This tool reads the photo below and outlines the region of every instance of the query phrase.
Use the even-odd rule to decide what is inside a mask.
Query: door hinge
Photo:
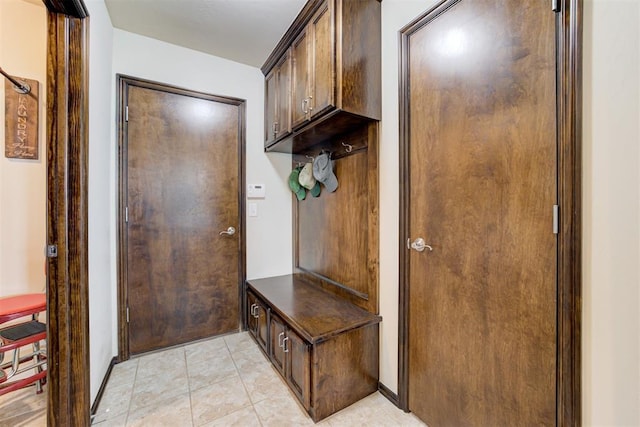
[[[129,105],[125,106],[125,121],[128,122],[129,120],[129,111],[128,106]]]
[[[553,232],[554,234],[558,234],[559,230],[559,205],[553,205]]]
[[[57,245],[47,245],[46,250],[46,254],[47,258],[56,258],[58,254],[58,252]]]
[[[551,7],[553,12],[560,12],[560,7],[559,0],[551,0]]]
[[[128,207],[129,206],[125,207],[125,223],[128,223]]]
[[[129,323],[129,307],[127,307],[126,310],[126,322]]]

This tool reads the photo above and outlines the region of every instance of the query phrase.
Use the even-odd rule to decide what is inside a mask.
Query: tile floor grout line
[[[251,418],[251,423],[241,416],[231,417],[244,425],[267,427],[265,426],[287,424],[289,419],[278,418],[269,408],[269,404],[261,405],[262,401],[267,403],[279,401],[286,404],[295,403],[301,413],[308,417],[296,398],[287,386],[286,400],[284,394],[267,394],[265,398],[254,403],[251,397],[249,386],[257,385],[256,396],[261,396],[262,392],[259,386],[266,377],[254,378],[253,370],[259,370],[268,365],[269,379],[272,374],[280,383],[287,384],[271,363],[269,359],[247,333],[240,333],[233,336],[236,340],[231,340],[232,336],[228,336],[229,342],[223,337],[217,337],[223,339],[220,349],[225,349],[231,357],[235,373],[239,379],[243,389],[248,398],[248,404],[232,412],[198,425],[194,417],[194,402],[191,387],[191,380],[188,376],[187,345],[180,346],[185,361],[191,418],[191,423],[193,427],[208,425],[237,412],[246,410],[247,416]],[[322,426],[370,425],[391,426],[407,425],[425,426],[422,422],[412,414],[406,414],[378,393],[376,397],[354,403],[350,411],[346,408],[322,420]],[[132,404],[136,381],[140,379],[140,358],[135,362],[135,366],[130,372],[128,365],[122,376],[127,381],[132,378],[133,382],[129,391],[129,398],[126,404],[126,412],[122,412],[116,416],[110,416],[94,425],[116,425],[115,421],[119,419],[125,424],[116,424],[126,426],[133,422],[137,422],[132,415]],[[18,421],[32,425],[31,421],[41,422],[40,418],[31,420],[31,415],[35,416],[43,410],[23,410],[20,415],[0,419],[0,426],[13,425]],[[144,416],[156,414],[157,424],[142,424],[158,426],[169,425],[162,419],[157,418],[157,411],[153,411]],[[240,365],[246,361],[245,371],[247,375],[246,379],[240,374]],[[235,353],[231,352],[231,342],[236,342],[240,344]],[[31,398],[33,390],[29,390],[24,396]],[[185,418],[176,425],[183,425]],[[23,401],[20,397],[11,401]],[[10,424],[6,424],[9,419],[14,421]],[[180,360],[172,359],[174,364]],[[35,404],[42,404],[39,399]],[[46,417],[46,406],[43,413]],[[257,405],[263,409],[261,413]],[[266,370],[262,374],[266,375]]]
[[[129,397],[128,402],[124,425],[126,427],[128,423],[129,420],[130,410],[133,398],[133,394],[135,389],[136,382],[138,377],[138,371],[140,364],[140,359],[138,358],[136,362],[135,369],[134,378]]]
[[[260,424],[261,427],[265,426],[264,425],[255,407],[255,404],[240,372],[240,370],[233,355],[233,353],[229,347],[226,339],[224,339],[225,345],[226,345],[231,356],[231,358],[239,378],[244,388],[250,403],[251,403],[251,407],[256,416],[256,418]]]
[[[183,346],[183,351],[185,366],[187,381],[187,389],[189,397],[189,407],[191,418],[191,427],[195,427],[196,425],[194,418],[193,409],[192,392],[191,387],[191,381],[189,373],[189,367],[187,357],[186,345]]]

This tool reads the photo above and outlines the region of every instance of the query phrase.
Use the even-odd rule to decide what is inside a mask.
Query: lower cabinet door
[[[285,377],[285,363],[284,340],[286,332],[284,323],[276,314],[272,314],[270,321],[270,358],[273,364],[280,373]]]
[[[247,327],[249,332],[256,338],[257,334],[257,317],[255,316],[255,312],[257,308],[257,298],[252,293],[248,292],[247,295]]]
[[[259,300],[257,302],[258,308],[256,309],[257,319],[257,330],[256,339],[262,348],[265,353],[268,354],[268,328],[267,309],[265,305]]]
[[[284,350],[286,353],[286,372],[285,376],[292,390],[306,409],[310,409],[310,346],[292,330],[286,330],[286,339],[284,345]]]
[[[247,303],[248,309],[247,316],[247,326],[248,330],[254,337],[265,353],[267,352],[268,335],[267,314],[267,308],[253,293],[249,292],[247,294]]]

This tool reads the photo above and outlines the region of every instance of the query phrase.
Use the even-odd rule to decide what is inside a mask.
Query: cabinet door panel
[[[258,308],[256,311],[258,315],[257,322],[257,331],[256,338],[258,342],[264,351],[267,352],[268,335],[267,312],[267,308],[258,300]]]
[[[285,335],[285,327],[283,322],[277,315],[272,315],[270,323],[270,357],[274,365],[283,376],[285,375],[285,354],[282,345],[281,345]]]
[[[257,302],[257,298],[253,294],[249,292],[247,295],[247,324],[248,330],[255,338],[257,334],[257,320],[252,313]]]
[[[276,138],[278,139],[291,132],[291,65],[290,52],[287,52],[278,67],[277,94],[278,92],[276,109],[277,123],[276,128],[277,132]]]
[[[312,37],[313,47],[311,57],[312,66],[310,87],[312,87],[311,113],[311,117],[321,114],[329,108],[335,105],[334,98],[335,86],[334,88],[335,76],[335,40],[332,15],[332,8],[327,2],[317,13],[314,17],[311,22],[313,38]]]
[[[286,334],[288,338],[285,347],[288,351],[287,355],[286,376],[288,382],[291,388],[294,393],[302,403],[305,408],[310,408],[310,346],[292,330],[288,330]]]
[[[291,109],[292,127],[294,128],[307,120],[308,106],[309,78],[309,58],[308,33],[305,29],[293,43],[291,56],[292,64],[292,104]]]
[[[265,83],[265,145],[270,145],[276,138],[277,107],[278,105],[278,70],[274,69],[266,78]]]

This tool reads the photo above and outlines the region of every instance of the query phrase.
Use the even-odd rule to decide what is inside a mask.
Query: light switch
[[[248,213],[249,217],[257,217],[258,215],[258,208],[257,203],[248,203]]]
[[[248,184],[247,187],[247,198],[265,198],[266,194],[266,189],[264,184]]]

